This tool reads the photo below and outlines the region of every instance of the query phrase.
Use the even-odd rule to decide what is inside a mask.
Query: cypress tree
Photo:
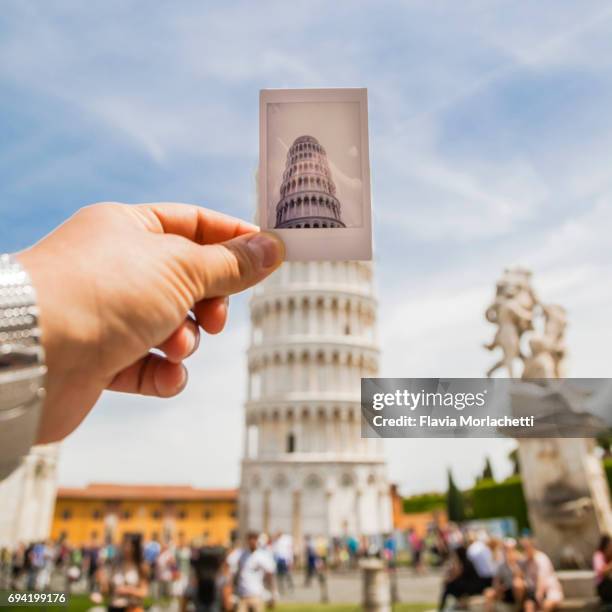
[[[513,475],[520,475],[520,464],[518,452],[518,447],[510,452],[508,456],[513,465]]]
[[[490,460],[491,459],[487,456],[486,458],[485,465],[482,475],[482,480],[495,480],[492,467]]]
[[[454,482],[451,469],[449,467],[448,472],[447,510],[448,520],[455,522],[462,522],[465,518],[465,509],[463,495],[461,491],[457,487]]]

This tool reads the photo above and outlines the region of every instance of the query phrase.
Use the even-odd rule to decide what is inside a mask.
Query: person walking
[[[11,555],[11,579],[10,584],[12,589],[18,589],[20,585],[23,576],[26,569],[26,553],[27,555],[26,547],[21,541]]]
[[[192,549],[187,543],[184,533],[180,532],[178,538],[178,542],[175,551],[175,556],[177,571],[177,575],[174,586],[174,594],[180,596],[184,594],[188,586],[191,571]]]
[[[423,566],[422,553],[424,544],[423,540],[413,527],[410,527],[408,531],[408,542],[411,554],[412,568],[415,574],[421,574],[423,571]]]
[[[272,543],[272,549],[276,563],[277,579],[279,591],[282,595],[287,591],[293,591],[294,587],[292,576],[292,569],[294,556],[293,551],[293,542],[292,538],[289,534],[279,533]]]
[[[612,538],[606,534],[601,537],[599,545],[593,556],[593,569],[595,573],[596,590],[602,604],[610,606],[612,603]]]
[[[185,612],[189,609],[195,609],[195,612],[227,612],[235,610],[231,572],[227,560],[228,555],[225,549],[221,547],[205,546],[194,550],[191,562],[192,569],[189,574],[188,584],[181,601],[181,612]]]
[[[168,543],[164,543],[158,556],[156,562],[156,575],[159,585],[159,597],[163,599],[170,599],[173,594],[173,582],[177,574],[177,568],[176,561],[172,546]]]
[[[309,587],[313,578],[316,574],[317,568],[317,554],[313,538],[310,536],[306,536],[305,545],[305,577],[304,586]]]
[[[140,535],[129,535],[124,538],[119,557],[110,569],[110,573],[105,573],[100,576],[101,593],[109,597],[108,612],[144,612],[144,598],[148,595],[149,589],[148,575],[149,571],[148,565],[144,561],[141,539]]]
[[[10,587],[11,563],[11,554],[9,549],[6,545],[0,548],[0,589],[6,590]]]
[[[29,544],[25,551],[25,559],[24,568],[26,575],[26,588],[29,592],[35,590],[38,573],[43,564],[42,557],[42,553],[39,542]]]
[[[84,568],[87,578],[87,587],[90,593],[98,592],[97,577],[97,573],[99,568],[100,556],[100,546],[98,542],[98,534],[94,531],[91,536],[89,544],[85,547],[83,555],[84,559]]]
[[[272,555],[267,551],[258,547],[259,533],[250,531],[247,535],[246,545],[245,549],[235,549],[227,560],[233,576],[234,592],[238,599],[237,612],[262,612],[265,607],[273,608],[275,603],[275,585],[274,581],[275,565]]]

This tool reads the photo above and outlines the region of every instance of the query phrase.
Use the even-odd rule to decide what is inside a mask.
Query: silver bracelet
[[[38,323],[38,310],[35,291],[28,274],[20,264],[10,255],[0,255],[0,480],[10,473],[19,463],[36,439],[44,395],[44,382],[46,370]]]

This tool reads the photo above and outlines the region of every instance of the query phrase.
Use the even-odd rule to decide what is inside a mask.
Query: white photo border
[[[286,249],[285,261],[309,261],[372,260],[372,223],[369,149],[367,88],[334,88],[332,89],[269,89],[260,91],[260,151],[258,181],[258,221],[262,230],[271,231],[277,234],[283,239]],[[362,194],[362,227],[346,228],[319,228],[277,229],[268,225],[267,132],[268,104],[297,103],[301,102],[359,102]]]

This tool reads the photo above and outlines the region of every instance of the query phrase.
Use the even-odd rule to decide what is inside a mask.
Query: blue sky
[[[418,1],[404,2],[180,2],[27,2],[7,0],[0,16],[0,250],[11,251],[27,246],[83,204],[102,200],[195,202],[248,218],[253,216],[258,144],[258,90],[265,87],[364,86],[369,88],[372,178],[383,376],[479,376],[492,358],[480,346],[494,331],[481,319],[503,267],[520,262],[533,268],[537,290],[546,299],[564,304],[569,310],[570,373],[577,376],[612,376],[609,354],[612,257],[609,246],[612,229],[612,8],[605,2]],[[190,387],[182,397],[166,403],[108,394],[80,430],[65,442],[60,477],[66,484],[98,480],[194,482],[201,485],[232,486],[237,482],[247,334],[246,298],[234,299],[228,333],[203,342],[202,354],[192,359]],[[443,486],[446,465],[460,453],[459,479],[469,485],[487,451],[501,473],[507,446],[498,441],[437,446],[428,440],[427,451],[439,458],[424,470],[409,467],[423,450],[412,442],[388,445],[391,475],[409,491]]]

